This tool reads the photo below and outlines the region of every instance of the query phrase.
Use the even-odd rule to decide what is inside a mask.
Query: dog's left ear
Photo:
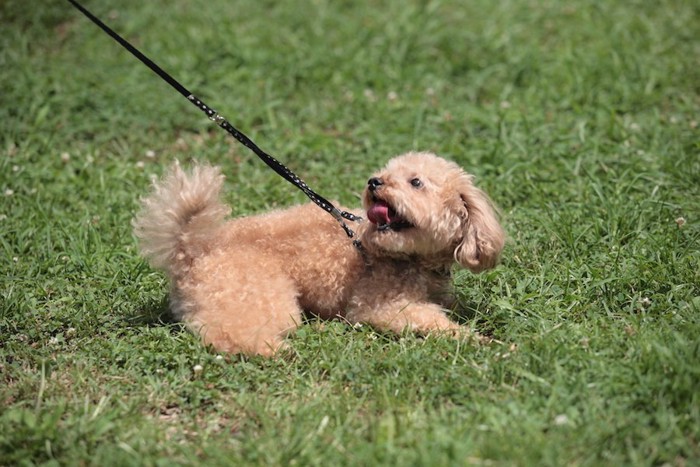
[[[462,203],[460,207],[462,220],[462,239],[454,252],[454,257],[458,263],[476,273],[495,267],[505,243],[505,233],[499,222],[497,214],[492,202],[485,193],[473,185],[471,176],[462,173],[457,188]]]

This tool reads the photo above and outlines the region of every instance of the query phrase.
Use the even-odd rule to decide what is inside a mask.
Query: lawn
[[[322,195],[354,206],[368,175],[392,156],[411,149],[430,150],[460,163],[498,203],[509,238],[500,267],[480,275],[454,271],[460,318],[495,341],[483,346],[436,338],[396,337],[339,322],[308,321],[290,340],[293,351],[286,358],[266,359],[216,354],[167,315],[167,282],[139,258],[129,224],[152,179],[173,161],[206,160],[224,167],[227,200],[237,216],[302,202],[306,199],[65,2],[3,0],[0,11],[0,465],[700,465],[700,5],[686,0],[633,1],[553,0],[337,1],[85,0],[85,5],[303,178]]]

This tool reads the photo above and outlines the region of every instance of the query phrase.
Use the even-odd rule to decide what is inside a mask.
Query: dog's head
[[[418,257],[434,262],[450,263],[453,258],[461,265],[477,272],[494,267],[504,244],[505,236],[489,199],[484,193],[473,185],[471,176],[467,174],[456,164],[429,153],[411,152],[390,160],[386,166],[370,178],[363,194],[363,203],[370,224],[362,231],[361,242],[374,255]]]

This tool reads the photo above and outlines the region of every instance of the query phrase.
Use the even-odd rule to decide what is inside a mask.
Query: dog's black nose
[[[368,179],[368,187],[371,192],[375,191],[379,186],[383,185],[383,181],[379,178],[375,177]]]

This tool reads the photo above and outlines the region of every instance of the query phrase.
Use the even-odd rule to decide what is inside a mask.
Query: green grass
[[[0,465],[696,465],[700,464],[700,9],[694,1],[530,1],[354,2],[186,1],[88,1],[86,5],[323,194],[353,206],[368,175],[393,155],[412,149],[431,149],[464,165],[500,206],[510,239],[499,268],[482,275],[456,274],[456,291],[470,325],[498,340],[479,348],[447,340],[389,336],[335,322],[307,324],[291,339],[293,357],[270,360],[215,355],[168,317],[166,281],[138,258],[129,223],[152,175],[161,173],[171,160],[196,158],[222,165],[227,176],[226,196],[237,215],[305,201],[300,195],[68,5],[56,0],[36,4],[9,0],[0,3],[0,294]]]

